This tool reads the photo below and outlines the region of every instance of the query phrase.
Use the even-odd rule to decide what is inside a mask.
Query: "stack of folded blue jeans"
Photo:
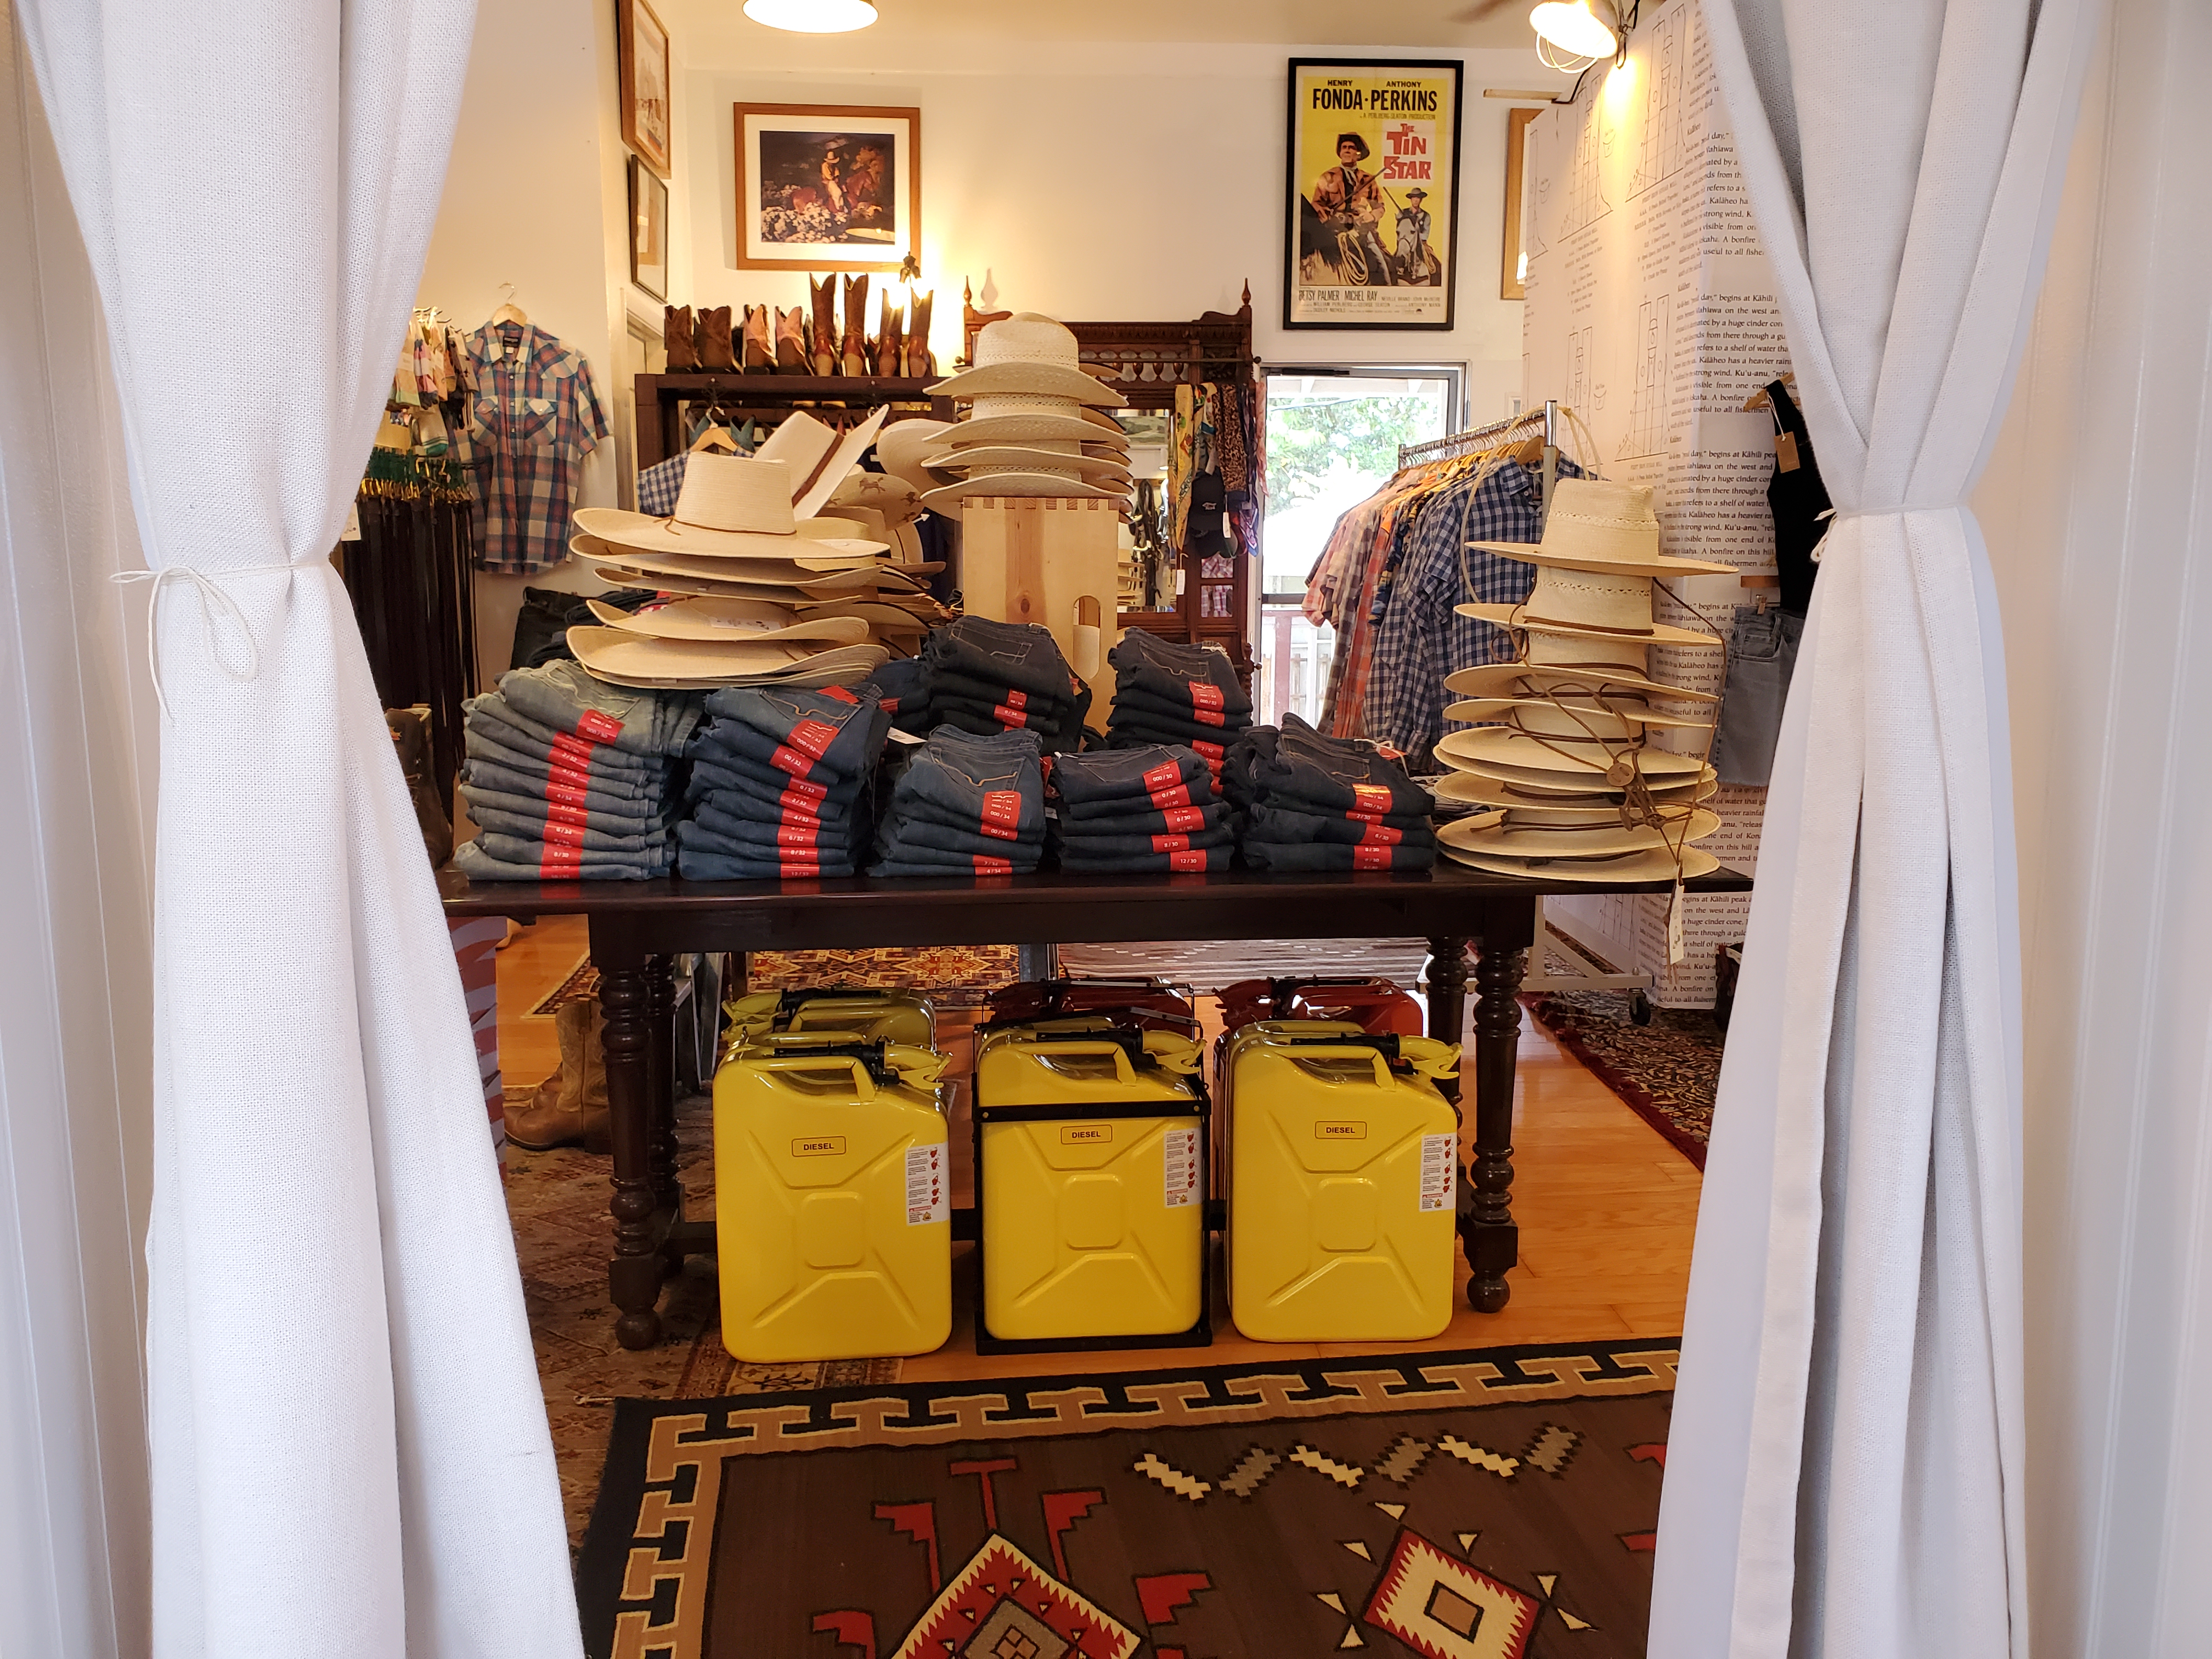
[[[678,872],[689,880],[724,880],[852,876],[866,856],[872,816],[872,779],[890,721],[872,685],[856,692],[837,687],[814,691],[730,688],[709,693],[705,704],[710,718],[690,745],[689,816],[676,825]]]
[[[1234,848],[1227,805],[1214,793],[1206,763],[1187,745],[1158,745],[1139,748],[1113,748],[1057,759],[1051,777],[1054,845],[1061,868],[1071,872],[1201,872],[1228,867]]]
[[[879,831],[877,857],[868,873],[878,876],[1000,875],[1032,872],[1042,860],[1045,823],[1041,745],[1036,732],[1023,729],[983,737],[941,726],[909,758],[893,787]]]
[[[947,726],[976,736],[1020,729],[1036,733],[1044,753],[1079,749],[1091,696],[1090,688],[1073,673],[1048,630],[1040,625],[1003,623],[967,615],[928,634],[923,646],[931,727]]]
[[[925,737],[930,726],[929,699],[927,665],[921,657],[890,659],[872,671],[870,681],[893,728],[915,737]]]
[[[465,756],[460,789],[482,836],[456,849],[454,865],[473,880],[644,879],[666,874],[673,860],[672,814],[675,765],[701,715],[696,694],[631,690],[598,681],[569,659],[502,675],[496,691],[465,702]]]
[[[1172,643],[1138,629],[1127,629],[1108,657],[1115,672],[1115,689],[1107,727],[1109,744],[1119,748],[1164,744],[1188,746],[1207,762],[1217,781],[1227,746],[1253,722],[1250,698],[1228,656],[1205,646]]]
[[[1238,808],[1238,850],[1255,869],[1289,872],[1430,869],[1437,856],[1430,796],[1407,775],[1402,763],[1370,743],[1326,737],[1291,714],[1279,729],[1255,728],[1240,739],[1224,763],[1224,784]]]

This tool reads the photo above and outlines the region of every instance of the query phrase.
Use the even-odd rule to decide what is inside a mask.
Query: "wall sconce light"
[[[1616,56],[1623,40],[1618,15],[1608,3],[1609,22],[1591,9],[1590,0],[1544,0],[1531,11],[1529,23],[1538,34],[1538,56],[1547,67],[1570,73],[1578,72],[1599,60]]]

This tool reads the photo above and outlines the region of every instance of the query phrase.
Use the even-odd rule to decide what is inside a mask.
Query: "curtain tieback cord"
[[[174,719],[165,695],[160,668],[158,621],[161,592],[173,582],[185,582],[198,593],[203,623],[214,659],[232,679],[243,683],[257,678],[259,665],[258,647],[242,608],[222,584],[228,579],[238,575],[295,572],[309,567],[302,562],[232,568],[208,572],[185,564],[112,573],[110,580],[120,585],[148,580],[155,584],[148,611],[148,654],[149,672],[164,720]],[[217,612],[225,613],[246,643],[248,659],[243,672],[224,659],[216,625]]]

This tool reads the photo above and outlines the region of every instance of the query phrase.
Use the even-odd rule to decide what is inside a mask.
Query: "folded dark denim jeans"
[[[566,857],[566,848],[525,843],[526,856],[520,860],[499,858],[476,840],[457,848],[453,866],[473,881],[642,880],[665,875],[671,863],[666,850],[634,855],[600,855],[589,870]],[[632,861],[624,864],[610,860],[628,856]]]
[[[554,778],[572,787],[600,789],[610,793],[643,799],[662,791],[671,773],[665,763],[642,768],[600,765],[575,749],[547,750],[511,746],[499,740],[487,724],[478,723],[465,729],[464,756],[481,759],[520,774]]]
[[[896,822],[904,801],[926,799],[953,823],[992,823],[1002,828],[1042,823],[1042,774],[1037,735],[1022,731],[981,739],[939,732],[912,758],[892,791],[886,818]]]
[[[1058,814],[1058,831],[1063,835],[1123,835],[1193,834],[1227,823],[1230,810],[1226,803],[1207,796],[1203,805],[1162,809],[1149,806],[1140,796],[1134,804],[1124,801],[1085,803],[1080,809],[1063,802]],[[1113,810],[1127,805],[1130,811]]]
[[[1195,707],[1244,717],[1247,724],[1252,710],[1251,701],[1233,665],[1224,653],[1201,646],[1168,641],[1141,629],[1127,629],[1108,657],[1115,672],[1116,695],[1133,690],[1188,711]]]
[[[981,720],[992,722],[996,729],[1033,730],[1042,735],[1058,735],[1062,725],[1065,709],[1038,702],[1018,707],[1002,703],[991,703],[963,695],[948,695],[940,689],[933,689],[930,708],[933,717],[941,718],[956,712]]]
[[[1789,688],[1802,641],[1805,617],[1774,609],[1761,613],[1754,607],[1738,607],[1729,653],[1727,678],[1717,721],[1711,758],[1722,783],[1763,787],[1768,786]]]
[[[1109,720],[1109,747],[1137,748],[1150,746],[1178,746],[1191,749],[1207,764],[1209,779],[1225,757],[1226,739],[1235,734],[1216,733],[1210,737],[1199,737],[1192,728],[1158,722],[1147,716],[1115,715]]]
[[[561,805],[617,817],[643,817],[662,811],[665,796],[662,791],[624,792],[597,781],[583,787],[570,781],[574,774],[525,772],[480,758],[465,757],[458,776],[463,786],[539,803]]]
[[[654,836],[665,832],[674,819],[665,811],[641,817],[608,814],[462,786],[469,817],[480,827],[516,836],[600,847],[603,850],[634,849]]]
[[[519,714],[558,732],[574,732],[633,755],[680,756],[701,719],[702,703],[696,693],[623,688],[595,679],[575,661],[562,659],[533,668],[511,670],[499,679],[498,692]]]
[[[1393,846],[1357,846],[1337,842],[1275,843],[1246,839],[1238,848],[1247,863],[1255,869],[1284,872],[1310,872],[1358,870],[1419,871],[1433,867],[1436,854],[1434,844],[1402,842]]]
[[[734,752],[814,781],[830,783],[862,775],[873,768],[890,721],[877,702],[842,691],[781,691],[750,688],[728,688],[708,694],[707,706],[714,720],[696,740],[693,752]]]
[[[880,857],[867,866],[866,873],[872,878],[940,878],[967,875],[983,878],[1033,872],[1031,867],[1018,866],[1012,869],[1002,869],[987,860],[979,860],[964,866],[917,862],[907,860]]]
[[[1118,687],[1111,708],[1111,719],[1122,721],[1133,717],[1154,725],[1186,728],[1219,742],[1224,732],[1232,737],[1250,725],[1250,712],[1195,707],[1152,696],[1137,687]]]
[[[1038,693],[1022,687],[982,680],[955,670],[940,668],[930,672],[927,688],[933,702],[951,697],[994,705],[1002,703],[1013,708],[1063,714],[1074,702],[1074,684],[1065,684],[1055,692]]]
[[[795,811],[825,818],[845,816],[866,794],[866,781],[857,778],[831,788],[793,777],[776,769],[734,757],[696,760],[685,797],[694,800],[712,793],[726,794],[725,809],[734,810],[738,801],[750,801],[763,814],[777,815]]]
[[[991,686],[1016,686],[1035,696],[1064,698],[1070,694],[1071,672],[1049,631],[1038,624],[1000,623],[969,614],[927,634],[923,653],[934,682],[939,673],[967,678]]]
[[[1046,822],[1042,803],[1024,798],[1018,801],[1016,814],[1011,823],[988,817],[963,818],[955,811],[922,796],[910,794],[896,805],[896,817],[898,822],[933,823],[1001,842],[1037,842],[1042,838]]]
[[[824,823],[812,821],[773,822],[720,811],[710,801],[701,801],[689,822],[697,826],[697,832],[726,842],[755,848],[786,848],[817,857],[850,859],[864,848],[857,844],[866,839],[866,826],[861,819],[845,823]]]
[[[886,820],[880,829],[879,842],[885,851],[926,848],[937,852],[968,854],[1018,860],[1041,853],[1044,843],[1042,833],[1007,840],[978,833],[975,830],[916,817],[902,816]]]
[[[665,772],[669,763],[665,757],[632,755],[610,745],[549,727],[526,717],[495,693],[465,701],[465,740],[470,748],[486,742],[512,752],[570,768],[641,776]]]
[[[1188,850],[1094,856],[1064,848],[1060,858],[1060,868],[1071,873],[1139,873],[1168,872],[1198,873],[1230,868],[1235,848],[1226,843]]]
[[[1149,803],[1158,808],[1202,804],[1212,797],[1209,771],[1198,754],[1183,745],[1132,745],[1062,757],[1054,766],[1054,793],[1065,808],[1081,811],[1090,802]]]
[[[1411,780],[1400,763],[1347,742],[1285,729],[1279,739],[1273,761],[1255,769],[1254,778],[1264,797],[1290,796],[1336,811],[1356,811],[1363,816],[1426,814],[1432,805],[1431,797]]]
[[[975,853],[951,851],[902,842],[881,845],[867,871],[872,875],[915,873],[945,874],[1024,874],[1033,872],[1042,862],[1042,848],[1015,849],[1012,852]]]
[[[1224,795],[1241,808],[1249,807],[1261,791],[1255,772],[1260,766],[1273,761],[1280,732],[1278,727],[1257,726],[1247,728],[1231,743],[1224,756],[1218,784]]]
[[[629,834],[612,834],[599,830],[532,819],[471,802],[469,816],[482,832],[517,839],[575,848],[592,853],[643,853],[665,845],[670,825],[658,819],[648,831]]]
[[[1064,860],[1068,856],[1088,859],[1160,854],[1231,845],[1236,838],[1226,823],[1188,833],[1080,835],[1061,832],[1055,840]]]
[[[1316,842],[1372,845],[1391,845],[1404,842],[1434,845],[1434,832],[1430,819],[1406,815],[1375,820],[1297,810],[1279,797],[1271,795],[1255,804],[1249,814],[1248,835],[1254,840],[1280,844]]]
[[[921,657],[890,660],[878,666],[861,691],[873,691],[882,708],[901,729],[915,729],[927,716],[930,696],[927,665]]]
[[[679,847],[677,857],[677,872],[687,881],[736,881],[824,878],[849,876],[857,872],[848,863],[826,864],[810,861],[801,856],[787,859],[773,855],[752,856],[741,853],[719,850],[708,843]]]
[[[665,857],[669,838],[665,833],[653,837],[646,848],[632,851],[599,851],[588,848],[567,847],[533,836],[517,836],[485,830],[478,838],[478,844],[489,857],[511,863],[526,863],[535,858],[543,859],[549,852],[567,862],[577,864],[587,877],[599,866],[623,867]]]

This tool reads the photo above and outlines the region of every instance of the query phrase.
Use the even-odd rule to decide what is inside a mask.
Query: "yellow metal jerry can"
[[[1231,1315],[1238,1331],[1253,1340],[1290,1342],[1419,1340],[1441,1334],[1451,1318],[1458,1147],[1456,1115],[1437,1085],[1458,1069],[1459,1048],[1423,1037],[1313,1033],[1311,1024],[1297,1021],[1296,1033],[1245,1029],[1231,1044],[1227,1061],[1233,1076],[1226,1242]]]
[[[714,1085],[717,1237],[724,1343],[735,1358],[753,1362],[806,1361],[916,1355],[939,1347],[951,1334],[951,1179],[946,1121],[933,1092],[945,1059],[924,1048],[780,1034],[744,1048],[719,1069]]]
[[[1137,1340],[1194,1334],[1203,1340],[1206,1096],[1198,1042],[1178,1033],[1115,1026],[1092,1033],[1008,1030],[987,1035],[976,1060],[975,1085],[985,1337],[1000,1343]]]
[[[751,993],[723,1004],[728,1024],[723,1055],[773,1032],[808,1033],[848,1033],[860,1040],[881,1040],[908,1048],[930,1050],[936,1047],[933,1006],[923,994],[904,988],[842,988]]]

